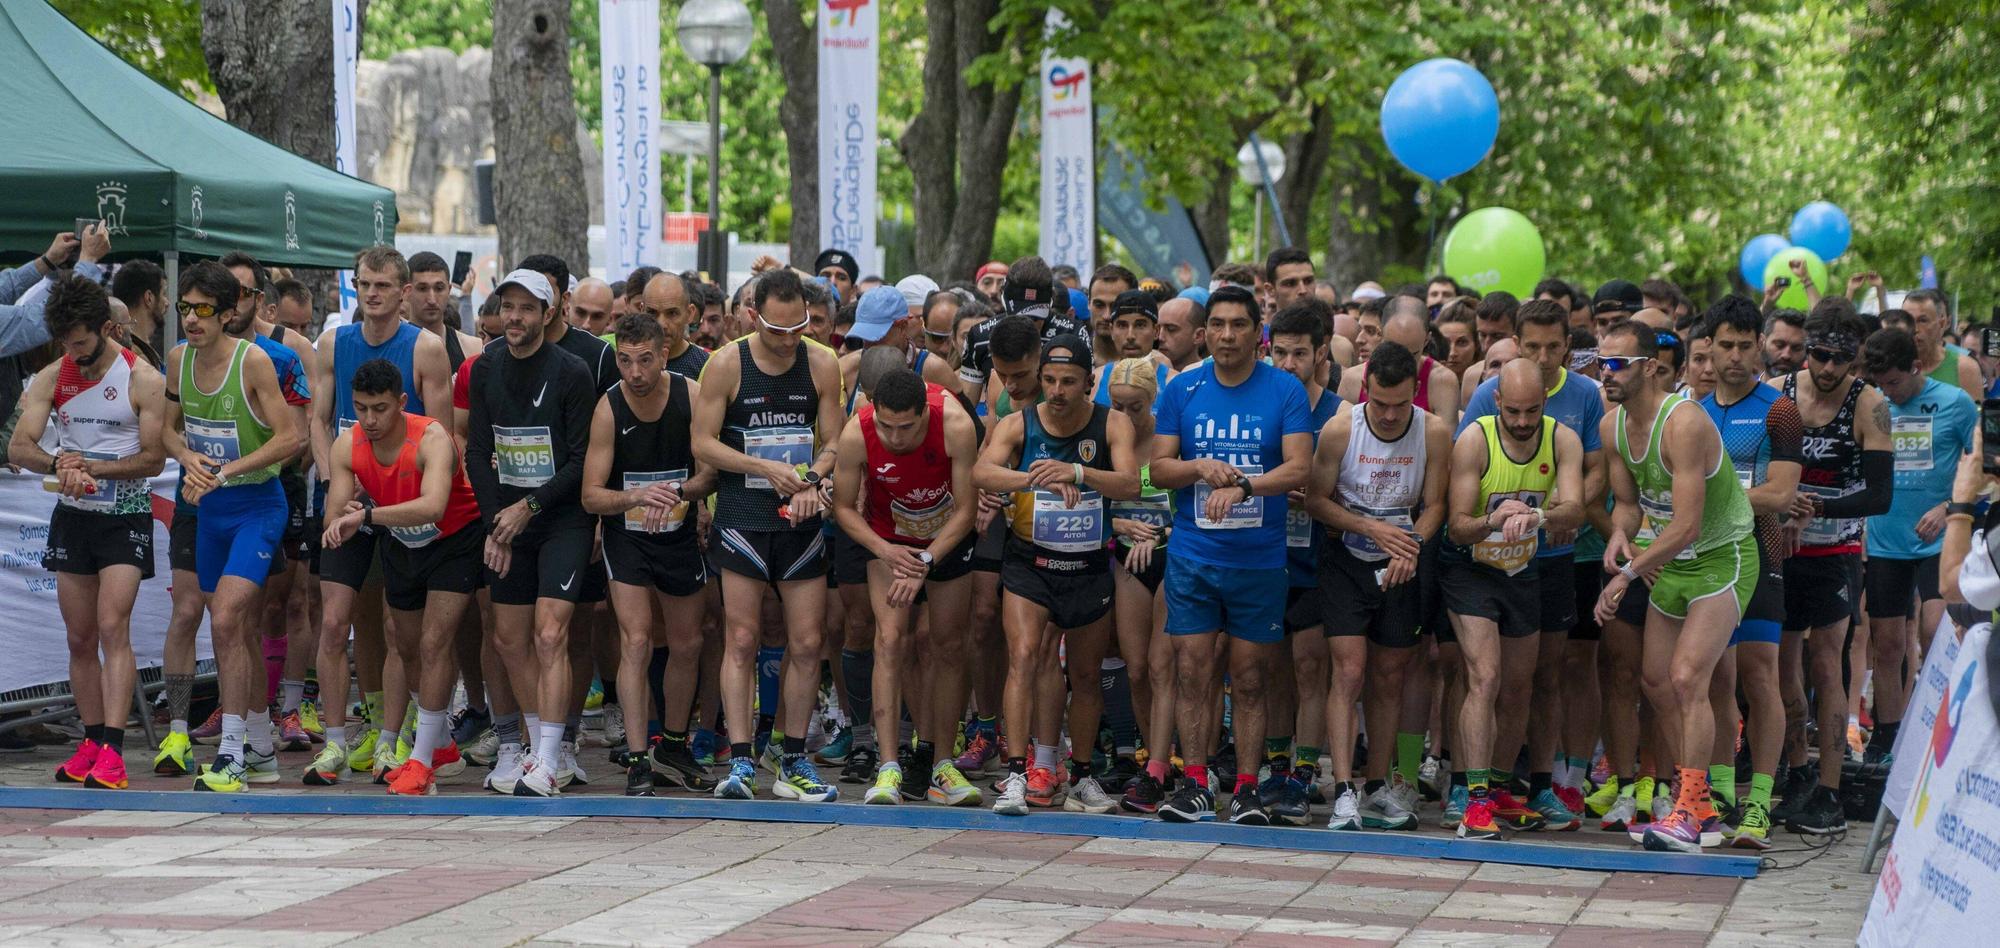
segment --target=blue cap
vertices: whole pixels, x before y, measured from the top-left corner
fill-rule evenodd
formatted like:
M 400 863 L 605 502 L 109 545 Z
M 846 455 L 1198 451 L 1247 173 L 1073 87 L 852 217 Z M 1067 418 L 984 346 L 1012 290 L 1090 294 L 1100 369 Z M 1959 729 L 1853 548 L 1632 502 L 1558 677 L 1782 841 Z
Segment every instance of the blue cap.
M 830 278 L 823 276 L 817 276 L 812 279 L 819 285 L 827 290 L 831 296 L 833 308 L 837 308 L 842 305 L 841 295 L 838 287 Z
M 1176 297 L 1193 300 L 1204 307 L 1208 305 L 1209 291 L 1206 287 L 1192 286 L 1179 292 Z
M 1087 322 L 1090 314 L 1089 304 L 1087 295 L 1081 290 L 1071 288 L 1067 290 L 1071 306 L 1071 311 L 1074 319 L 1079 322 Z
M 845 335 L 867 342 L 876 342 L 897 322 L 910 316 L 909 307 L 900 291 L 892 286 L 883 285 L 870 290 L 861 296 L 856 309 L 856 319 Z

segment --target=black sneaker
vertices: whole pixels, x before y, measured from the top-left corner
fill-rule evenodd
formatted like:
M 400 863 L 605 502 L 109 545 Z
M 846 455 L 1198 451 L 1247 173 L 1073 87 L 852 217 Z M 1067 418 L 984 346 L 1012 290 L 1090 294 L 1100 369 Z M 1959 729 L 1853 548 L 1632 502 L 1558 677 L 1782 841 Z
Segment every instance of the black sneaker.
M 1815 784 L 1803 805 L 1786 821 L 1786 828 L 1793 832 L 1806 835 L 1823 836 L 1844 833 L 1847 828 L 1846 820 L 1836 792 L 1831 789 Z
M 624 795 L 635 797 L 655 797 L 654 784 L 655 776 L 649 760 L 645 754 L 628 757 Z
M 1238 772 L 1237 750 L 1234 744 L 1230 743 L 1225 745 L 1213 755 L 1209 768 L 1212 773 L 1234 775 Z
M 1241 787 L 1233 796 L 1230 822 L 1240 825 L 1257 826 L 1268 826 L 1271 821 L 1270 813 L 1260 801 L 1256 787 Z
M 1773 826 L 1785 826 L 1792 817 L 1798 813 L 1810 797 L 1812 789 L 1818 785 L 1816 771 L 1810 767 L 1804 766 L 1785 769 L 1782 781 L 1776 789 L 1774 795 L 1778 801 L 1769 813 Z
M 850 752 L 839 778 L 840 783 L 865 785 L 873 783 L 879 762 L 878 750 L 872 746 L 854 747 Z
M 1158 815 L 1162 820 L 1178 823 L 1191 823 L 1215 820 L 1216 815 L 1213 792 L 1191 779 L 1183 779 L 1168 800 L 1158 808 Z
M 1121 756 L 1115 759 L 1104 773 L 1098 776 L 1099 783 L 1107 792 L 1115 795 L 1121 793 L 1140 775 L 1140 770 L 1134 758 Z
M 453 740 L 462 746 L 468 746 L 477 742 L 478 738 L 492 725 L 490 712 L 481 712 L 473 709 L 468 706 L 453 715 L 449 722 L 450 732 Z
M 1296 779 L 1296 775 L 1283 781 L 1278 793 L 1276 801 L 1268 807 L 1269 821 L 1281 825 L 1304 826 L 1310 823 L 1310 809 L 1307 785 Z
M 919 755 L 913 751 L 899 755 L 903 768 L 903 778 L 900 785 L 900 792 L 903 799 L 910 802 L 925 801 L 928 797 L 929 784 L 934 762 L 930 755 Z
M 1894 757 L 1892 749 L 1878 747 L 1871 743 L 1865 748 L 1862 760 L 1863 767 L 1879 768 L 1885 771 L 1893 767 Z
M 1143 771 L 1128 783 L 1121 799 L 1121 808 L 1128 812 L 1143 814 L 1153 814 L 1158 812 L 1164 800 L 1165 793 L 1161 783 L 1150 774 Z
M 663 740 L 654 740 L 649 756 L 652 769 L 653 786 L 685 790 L 697 793 L 711 793 L 717 783 L 694 758 L 686 743 L 670 750 Z

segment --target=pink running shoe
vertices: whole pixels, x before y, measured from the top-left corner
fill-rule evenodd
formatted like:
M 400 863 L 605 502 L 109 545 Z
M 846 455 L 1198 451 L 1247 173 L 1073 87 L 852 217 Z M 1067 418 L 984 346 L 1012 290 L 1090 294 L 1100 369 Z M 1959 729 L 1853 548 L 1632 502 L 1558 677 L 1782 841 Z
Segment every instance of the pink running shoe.
M 85 785 L 90 788 L 120 790 L 128 788 L 128 777 L 122 754 L 114 751 L 107 747 L 101 747 L 95 763 L 84 780 Z
M 58 782 L 71 783 L 83 783 L 96 764 L 103 746 L 93 740 L 85 738 L 71 757 L 55 770 L 55 778 Z
M 219 744 L 222 725 L 221 719 L 222 715 L 219 706 L 202 724 L 192 730 L 189 735 L 193 742 L 201 744 Z
M 999 757 L 999 749 L 992 736 L 982 731 L 977 731 L 968 742 L 964 751 L 953 763 L 962 775 L 971 777 L 985 774 L 990 763 Z
M 302 751 L 310 748 L 312 741 L 311 735 L 303 728 L 299 712 L 295 710 L 281 718 L 279 730 L 279 739 L 280 749 L 286 751 Z

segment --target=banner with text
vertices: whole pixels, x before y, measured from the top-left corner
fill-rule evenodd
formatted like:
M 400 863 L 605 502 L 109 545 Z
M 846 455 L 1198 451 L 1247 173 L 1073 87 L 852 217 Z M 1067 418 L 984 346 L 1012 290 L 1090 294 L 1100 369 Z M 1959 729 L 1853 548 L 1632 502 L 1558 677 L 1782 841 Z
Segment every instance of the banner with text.
M 1089 60 L 1043 53 L 1040 88 L 1041 121 L 1039 254 L 1051 265 L 1072 265 L 1087 279 L 1095 268 L 1095 153 Z M 1047 11 L 1047 31 L 1053 35 L 1067 28 L 1067 20 L 1057 9 Z
M 876 258 L 878 64 L 879 18 L 875 0 L 818 0 L 819 186 L 820 250 L 839 249 L 852 254 L 863 273 L 879 273 L 881 264 Z
M 642 265 L 659 264 L 661 207 L 659 162 L 656 139 L 659 125 L 660 0 L 599 0 L 602 115 L 602 177 L 607 276 L 615 280 Z
M 355 106 L 358 56 L 358 0 L 330 0 L 333 23 L 333 51 L 335 126 L 334 170 L 353 177 L 360 177 L 356 155 L 356 110 Z M 352 283 L 352 270 L 339 270 L 338 275 L 338 291 L 341 310 L 347 310 L 354 306 L 358 298 Z
M 1882 805 L 1899 820 L 1906 818 L 1905 805 L 1919 770 L 1918 761 L 1930 739 L 1942 698 L 1963 645 L 1956 635 L 1953 620 L 1947 614 L 1930 639 L 1931 644 L 1918 678 L 1906 703 L 1904 724 L 1899 730 L 1892 751 L 1895 762 L 1886 781 Z
M 1909 757 L 1898 755 L 1893 770 L 1914 770 L 1895 835 L 1879 876 L 1859 940 L 1862 945 L 1965 945 L 1981 943 L 1993 919 L 2000 916 L 2000 728 L 1992 699 L 1988 649 L 1993 626 L 1983 623 L 1968 631 L 1930 709 L 1928 731 L 1917 730 L 1918 715 L 1905 720 L 1906 732 L 1915 736 Z

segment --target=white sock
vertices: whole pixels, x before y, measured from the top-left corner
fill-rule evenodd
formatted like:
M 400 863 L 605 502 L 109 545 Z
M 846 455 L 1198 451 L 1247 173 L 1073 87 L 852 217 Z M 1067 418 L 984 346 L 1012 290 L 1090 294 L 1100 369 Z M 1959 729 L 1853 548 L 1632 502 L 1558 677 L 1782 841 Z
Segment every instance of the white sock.
M 416 735 L 410 759 L 421 761 L 426 766 L 432 766 L 434 749 L 439 745 L 444 734 L 446 717 L 445 712 L 419 708 Z
M 560 723 L 538 725 L 536 735 L 535 752 L 538 763 L 550 770 L 551 774 L 555 773 L 558 766 L 558 754 L 564 726 Z
M 304 682 L 300 680 L 283 679 L 280 683 L 282 697 L 281 716 L 290 714 L 299 710 L 303 702 Z
M 222 717 L 221 739 L 218 750 L 218 757 L 233 757 L 240 762 L 243 761 L 243 751 L 246 728 L 244 718 L 240 715 L 225 713 Z
M 540 744 L 540 720 L 537 714 L 530 712 L 522 712 L 522 718 L 525 736 L 530 747 Z
M 187 736 L 189 731 L 189 723 L 184 719 L 175 719 L 170 722 L 170 729 L 171 733 L 183 736 Z
M 345 741 L 346 735 L 344 726 L 324 726 L 324 733 L 325 740 L 329 744 L 337 744 L 345 748 Z
M 1053 745 L 1047 745 L 1036 743 L 1033 767 L 1055 770 L 1057 747 Z
M 274 752 L 274 739 L 273 728 L 268 708 L 264 708 L 252 712 L 246 719 L 247 731 L 247 740 L 251 748 L 262 754 L 268 755 Z

